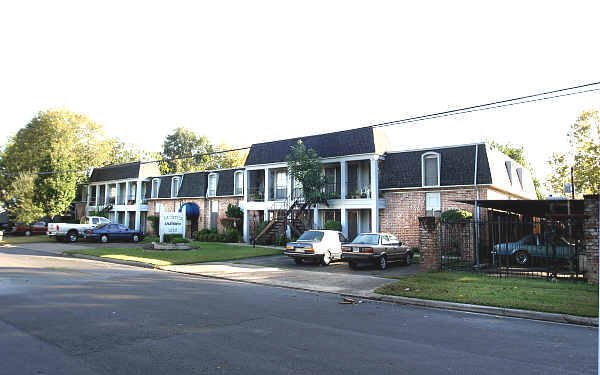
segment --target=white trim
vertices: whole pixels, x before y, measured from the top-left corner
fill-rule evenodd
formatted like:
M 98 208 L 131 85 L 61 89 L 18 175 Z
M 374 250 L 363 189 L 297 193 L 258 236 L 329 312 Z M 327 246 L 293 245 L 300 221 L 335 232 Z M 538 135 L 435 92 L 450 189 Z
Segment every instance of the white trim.
M 408 149 L 395 151 L 390 151 L 386 152 L 387 154 L 402 153 L 408 152 L 423 151 L 431 151 L 450 148 L 472 146 L 486 144 L 485 142 L 476 142 L 478 143 L 461 144 L 444 146 L 434 147 L 428 147 L 412 149 Z
M 210 197 L 216 197 L 218 186 L 218 179 L 219 175 L 220 174 L 212 172 L 214 173 L 209 173 L 207 179 L 207 189 L 206 194 L 207 198 Z M 210 192 L 210 181 L 212 176 L 216 177 L 215 178 L 214 194 L 211 195 Z
M 244 187 L 245 181 L 244 176 L 244 172 L 243 170 L 239 170 L 234 172 L 233 181 L 234 179 L 233 189 L 234 195 L 244 195 Z M 242 176 L 241 189 L 241 193 L 239 194 L 235 194 L 236 190 L 236 185 L 237 177 L 240 173 Z
M 369 160 L 374 158 L 377 159 L 382 156 L 382 154 L 372 153 L 367 153 L 363 154 L 356 154 L 340 156 L 330 157 L 320 157 L 320 161 L 323 163 L 331 163 L 344 161 L 348 161 Z M 284 161 L 278 162 L 262 164 L 258 164 L 248 165 L 244 167 L 248 170 L 256 170 L 263 169 L 267 167 L 274 169 L 279 168 L 280 165 L 283 168 L 287 167 L 287 163 Z
M 157 199 L 159 194 L 160 189 L 161 179 L 159 178 L 153 178 L 151 182 L 151 198 L 149 199 Z M 156 192 L 156 196 L 154 196 L 154 184 L 155 182 L 159 182 L 157 184 Z
M 441 182 L 440 176 L 441 166 L 441 154 L 437 152 L 430 151 L 430 152 L 423 153 L 421 156 L 421 165 L 422 183 L 421 187 L 439 187 Z M 431 157 L 431 156 L 435 156 L 437 160 L 437 184 L 435 185 L 426 185 L 425 182 L 426 177 L 425 176 L 425 159 Z
M 478 184 L 476 185 L 470 184 L 466 185 L 449 185 L 425 187 L 419 186 L 413 187 L 393 188 L 389 188 L 379 189 L 382 191 L 408 190 L 413 190 L 432 189 L 441 188 L 439 189 L 446 188 L 451 188 L 472 187 L 490 187 L 494 185 L 490 184 Z
M 170 192 L 171 198 L 177 197 L 178 192 L 181 185 L 182 179 L 180 176 L 173 176 L 171 179 L 171 187 Z M 173 186 L 174 188 L 173 184 L 177 181 L 177 185 L 175 189 L 175 193 L 174 195 Z

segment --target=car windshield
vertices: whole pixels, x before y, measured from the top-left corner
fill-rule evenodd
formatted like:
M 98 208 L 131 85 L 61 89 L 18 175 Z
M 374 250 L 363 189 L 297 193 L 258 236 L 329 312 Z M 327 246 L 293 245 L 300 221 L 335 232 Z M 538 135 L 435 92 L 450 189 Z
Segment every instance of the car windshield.
M 375 234 L 359 234 L 352 242 L 352 244 L 361 244 L 378 245 L 379 241 L 379 235 Z
M 96 228 L 96 229 L 100 229 L 108 225 L 108 223 L 102 223 L 104 224 L 99 224 Z
M 298 241 L 305 241 L 318 242 L 322 240 L 324 235 L 324 233 L 323 232 L 315 231 L 307 231 L 302 234 L 298 239 Z

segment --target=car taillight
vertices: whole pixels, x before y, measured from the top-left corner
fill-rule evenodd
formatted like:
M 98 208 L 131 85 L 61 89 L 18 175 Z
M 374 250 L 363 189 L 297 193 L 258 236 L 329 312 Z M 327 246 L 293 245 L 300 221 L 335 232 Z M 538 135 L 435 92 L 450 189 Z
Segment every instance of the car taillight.
M 92 234 L 95 232 L 92 230 L 88 230 L 88 233 Z
M 373 248 L 361 248 L 361 252 L 366 253 L 373 253 Z
M 59 231 L 59 227 L 57 224 L 56 229 L 56 231 Z

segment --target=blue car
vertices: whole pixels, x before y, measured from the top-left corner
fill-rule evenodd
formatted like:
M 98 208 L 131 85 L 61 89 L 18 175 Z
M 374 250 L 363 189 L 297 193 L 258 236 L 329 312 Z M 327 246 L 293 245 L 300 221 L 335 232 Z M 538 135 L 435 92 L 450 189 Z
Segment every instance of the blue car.
M 95 240 L 104 243 L 111 241 L 128 241 L 137 242 L 142 240 L 144 236 L 142 232 L 131 229 L 123 225 L 110 223 L 106 224 L 101 224 L 92 229 L 85 230 L 84 235 L 85 239 Z

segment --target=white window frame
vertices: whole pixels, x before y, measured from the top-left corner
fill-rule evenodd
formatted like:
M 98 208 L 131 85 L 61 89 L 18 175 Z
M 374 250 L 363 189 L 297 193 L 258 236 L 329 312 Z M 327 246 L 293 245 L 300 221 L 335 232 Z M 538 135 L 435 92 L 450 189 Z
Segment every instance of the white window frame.
M 511 186 L 513 185 L 512 167 L 512 163 L 509 159 L 508 161 L 505 161 L 505 165 L 509 181 Z
M 516 169 L 516 173 L 522 190 L 524 189 L 523 184 L 523 168 L 521 167 L 517 167 Z
M 207 196 L 210 197 L 215 197 L 216 195 L 218 184 L 218 174 L 216 173 L 211 173 L 208 175 L 207 186 Z M 211 178 L 214 177 L 214 191 L 211 191 Z
M 177 196 L 179 189 L 181 185 L 181 178 L 179 177 L 172 177 L 171 184 L 171 198 L 173 198 Z M 174 186 L 175 182 L 177 184 L 175 188 L 174 190 Z
M 236 171 L 234 174 L 234 195 L 243 195 L 244 193 L 244 175 L 243 171 Z M 241 186 L 238 186 L 238 176 L 240 176 L 241 174 L 241 180 L 240 182 Z
M 433 212 L 433 216 L 435 216 L 435 212 L 438 211 L 441 213 L 441 196 L 440 192 L 428 192 L 426 193 L 425 194 L 425 211 L 426 215 L 431 211 Z M 437 206 L 432 208 L 429 204 L 430 204 L 430 200 L 432 196 L 437 196 L 438 205 Z M 436 209 L 433 208 L 438 208 Z
M 156 178 L 152 180 L 151 189 L 151 198 L 158 198 L 160 186 L 160 179 L 158 178 Z M 156 192 L 154 189 L 154 185 L 156 181 Z
M 427 152 L 421 155 L 421 165 L 422 183 L 422 187 L 439 187 L 441 182 L 440 178 L 441 164 L 441 156 L 439 153 L 435 152 Z M 437 184 L 435 185 L 426 185 L 425 182 L 426 178 L 425 173 L 425 159 L 428 158 L 433 157 L 434 155 L 437 159 Z

